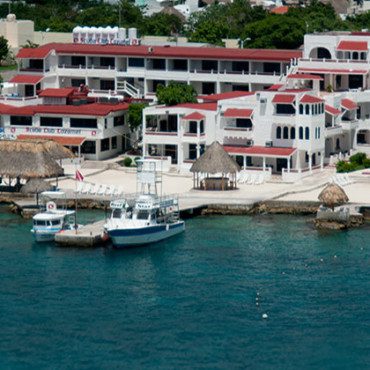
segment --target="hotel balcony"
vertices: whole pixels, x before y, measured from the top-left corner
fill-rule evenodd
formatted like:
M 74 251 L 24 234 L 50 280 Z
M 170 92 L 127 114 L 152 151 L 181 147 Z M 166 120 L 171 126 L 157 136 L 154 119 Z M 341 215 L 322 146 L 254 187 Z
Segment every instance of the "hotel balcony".
M 247 139 L 249 140 L 253 138 L 253 128 L 249 128 L 239 127 L 228 125 L 230 126 L 225 126 L 223 129 L 223 135 L 226 137 L 230 137 Z
M 204 132 L 202 133 L 184 132 L 182 136 L 182 141 L 188 143 L 198 143 L 202 141 L 205 141 L 206 137 L 205 133 Z
M 322 69 L 326 70 L 331 69 L 336 70 L 367 70 L 369 69 L 369 65 L 367 61 L 361 60 L 333 59 L 322 59 L 308 58 L 306 59 L 302 58 L 298 60 L 298 68 L 311 69 Z M 352 74 L 349 71 L 348 74 Z
M 341 126 L 337 125 L 333 126 L 330 126 L 325 128 L 325 137 L 331 137 L 342 134 L 343 132 L 343 128 Z

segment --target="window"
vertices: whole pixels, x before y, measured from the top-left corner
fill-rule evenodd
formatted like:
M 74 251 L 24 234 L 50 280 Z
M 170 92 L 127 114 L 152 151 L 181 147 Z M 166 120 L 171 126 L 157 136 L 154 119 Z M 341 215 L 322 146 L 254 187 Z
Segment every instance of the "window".
M 200 122 L 200 132 L 201 134 L 204 133 L 204 122 L 202 119 Z
M 151 59 L 152 65 L 153 70 L 165 70 L 166 68 L 166 63 L 165 59 Z
M 173 70 L 182 71 L 187 71 L 188 69 L 188 61 L 185 59 L 174 59 L 173 62 Z
M 86 58 L 83 56 L 72 56 L 71 59 L 71 65 L 74 66 L 86 66 Z
M 276 114 L 288 115 L 292 115 L 295 114 L 295 110 L 294 106 L 293 106 L 289 104 L 277 104 L 276 107 Z
M 63 125 L 63 121 L 61 117 L 40 117 L 40 126 L 45 127 L 62 127 Z
M 29 62 L 29 68 L 32 69 L 39 70 L 43 70 L 43 68 L 44 64 L 42 59 L 30 59 Z
M 277 139 L 281 139 L 281 128 L 279 125 L 276 130 L 276 137 Z
M 291 127 L 290 133 L 290 137 L 291 139 L 295 139 L 296 134 L 295 133 L 295 127 Z
M 303 104 L 300 104 L 299 107 L 299 114 L 303 115 L 304 111 L 304 107 Z
M 303 126 L 299 127 L 299 139 L 302 140 L 303 140 L 303 127 L 301 127 Z
M 234 61 L 233 63 L 232 61 L 232 71 L 239 72 L 243 72 L 241 71 L 248 72 L 249 70 L 249 62 L 238 61 Z
M 318 127 L 318 139 L 320 139 L 321 134 L 320 130 L 321 131 L 320 127 Z
M 189 133 L 197 133 L 197 121 L 190 121 L 189 124 Z
M 100 65 L 104 67 L 115 67 L 115 59 L 112 57 L 101 57 L 100 60 Z
M 202 94 L 214 94 L 215 92 L 215 83 L 209 82 L 204 82 L 206 83 L 202 83 Z
M 197 158 L 197 153 L 196 144 L 189 144 L 189 159 L 193 160 Z
M 214 71 L 218 71 L 218 63 L 217 61 L 209 60 L 202 60 L 202 70 L 205 71 L 209 71 L 213 70 Z
M 32 116 L 11 116 L 10 119 L 10 123 L 11 125 L 20 126 L 32 126 L 33 118 Z
M 308 115 L 310 114 L 310 109 L 309 105 L 306 105 L 305 108 L 305 114 Z
M 101 142 L 101 149 L 102 153 L 104 151 L 108 151 L 110 148 L 110 139 L 108 138 L 104 139 L 102 139 Z
M 96 154 L 96 142 L 94 141 L 86 141 L 82 144 L 81 149 L 81 153 L 84 154 Z
M 117 136 L 115 136 L 111 138 L 111 148 L 113 149 L 117 149 Z
M 236 121 L 236 127 L 245 128 L 252 128 L 252 121 L 249 119 L 241 118 L 237 118 Z
M 264 63 L 263 66 L 263 72 L 266 73 L 276 73 L 280 74 L 281 69 L 280 68 L 280 63 Z
M 354 52 L 353 55 L 353 60 L 358 60 L 359 59 L 359 55 L 358 52 Z
M 51 223 L 53 226 L 59 225 L 60 224 L 60 220 L 52 220 Z
M 71 79 L 71 86 L 74 87 L 80 87 L 81 85 L 85 85 L 86 82 L 85 79 Z
M 288 127 L 284 127 L 283 130 L 283 137 L 284 139 L 288 139 L 289 137 L 289 131 Z
M 114 80 L 102 80 L 104 79 L 100 80 L 100 90 L 115 90 L 115 84 Z
M 310 139 L 310 131 L 309 127 L 306 127 L 305 130 L 305 139 L 308 140 Z
M 118 116 L 114 117 L 114 121 L 113 126 L 115 127 L 120 126 L 124 126 L 125 122 L 125 115 L 120 115 L 122 116 Z
M 157 89 L 159 85 L 166 86 L 166 84 L 164 80 L 153 80 L 153 88 L 152 92 L 156 92 Z
M 128 62 L 129 67 L 140 67 L 140 68 L 144 67 L 144 65 L 145 63 L 143 58 L 130 58 L 129 57 Z
M 70 127 L 73 128 L 97 128 L 97 119 L 78 118 L 70 118 Z

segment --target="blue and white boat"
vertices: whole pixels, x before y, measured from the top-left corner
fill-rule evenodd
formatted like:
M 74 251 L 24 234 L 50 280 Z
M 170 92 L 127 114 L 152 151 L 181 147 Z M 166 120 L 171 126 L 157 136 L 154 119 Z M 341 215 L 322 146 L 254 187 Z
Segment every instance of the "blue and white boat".
M 179 219 L 179 209 L 178 198 L 175 196 L 157 196 L 157 184 L 161 182 L 161 176 L 156 173 L 156 165 L 155 161 L 143 160 L 138 163 L 138 172 L 137 177 L 138 184 L 141 188 L 141 193 L 137 195 L 128 196 L 124 199 L 115 200 L 111 202 L 110 207 L 112 210 L 111 216 L 105 225 L 105 231 L 109 236 L 114 247 L 121 248 L 132 246 L 137 246 L 157 242 L 185 231 L 185 222 Z
M 75 224 L 74 220 L 75 211 L 64 209 L 66 208 L 58 208 L 57 204 L 54 201 L 48 200 L 45 205 L 45 209 L 41 212 L 33 216 L 33 227 L 31 230 L 37 242 L 49 242 L 54 241 L 56 233 L 63 231 L 61 230 L 73 229 Z M 56 191 L 57 192 L 44 192 L 40 194 L 41 198 L 52 199 L 58 198 L 59 199 L 65 197 L 65 193 Z

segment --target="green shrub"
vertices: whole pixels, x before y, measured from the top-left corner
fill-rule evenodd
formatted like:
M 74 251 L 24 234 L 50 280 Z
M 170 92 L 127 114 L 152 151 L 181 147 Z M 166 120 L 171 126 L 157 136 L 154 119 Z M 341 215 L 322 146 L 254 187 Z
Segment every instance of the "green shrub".
M 367 158 L 363 160 L 363 163 L 362 163 L 365 168 L 370 168 L 370 158 Z
M 337 171 L 338 173 L 351 172 L 359 169 L 363 166 L 360 166 L 356 163 L 341 161 L 339 161 L 336 166 Z
M 350 162 L 359 165 L 363 165 L 364 160 L 368 159 L 367 158 L 366 154 L 364 153 L 359 152 L 354 155 L 350 157 Z
M 132 163 L 132 159 L 130 157 L 126 157 L 125 159 L 124 157 L 123 164 L 125 167 L 130 167 Z

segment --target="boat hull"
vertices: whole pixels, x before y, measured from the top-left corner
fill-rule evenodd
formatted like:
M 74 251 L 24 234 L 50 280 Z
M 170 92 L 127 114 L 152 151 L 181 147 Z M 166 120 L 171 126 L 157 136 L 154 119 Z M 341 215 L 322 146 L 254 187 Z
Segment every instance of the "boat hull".
M 134 246 L 144 245 L 160 241 L 178 234 L 185 230 L 185 224 L 182 220 L 178 222 L 173 224 L 165 225 L 157 225 L 148 227 L 129 229 L 114 229 L 108 230 L 108 234 L 111 239 L 113 246 L 117 248 L 123 248 L 127 247 Z
M 36 242 L 51 242 L 55 240 L 55 234 L 60 231 L 60 229 L 56 230 L 38 230 L 32 229 L 31 231 L 33 234 L 34 238 Z

